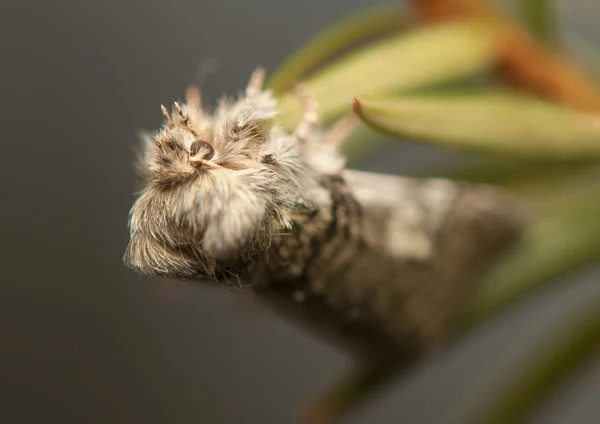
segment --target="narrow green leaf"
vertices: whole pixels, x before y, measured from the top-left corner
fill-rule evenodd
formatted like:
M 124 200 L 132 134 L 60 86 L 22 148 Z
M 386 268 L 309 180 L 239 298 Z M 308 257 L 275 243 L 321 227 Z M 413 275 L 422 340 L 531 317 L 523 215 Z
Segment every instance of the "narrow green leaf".
M 320 113 L 324 121 L 328 121 L 350 110 L 353 96 L 379 97 L 389 95 L 394 92 L 414 90 L 478 75 L 491 68 L 496 62 L 497 58 L 493 34 L 488 27 L 478 23 L 461 21 L 420 28 L 404 34 L 390 37 L 376 43 L 370 44 L 352 54 L 347 55 L 315 74 L 305 82 L 320 104 Z M 287 93 L 280 99 L 279 114 L 281 122 L 289 129 L 295 126 L 302 114 L 301 104 L 295 93 Z
M 557 30 L 554 0 L 520 0 L 521 15 L 525 22 L 538 38 L 542 40 L 552 42 L 556 41 L 556 30 Z
M 571 109 L 516 92 L 482 91 L 474 93 L 437 96 L 408 96 L 390 100 L 369 101 L 355 99 L 355 110 L 365 123 L 373 128 L 396 136 L 414 139 L 442 146 L 491 153 L 498 153 L 543 158 L 587 159 L 591 156 L 600 157 L 600 117 L 579 113 Z
M 516 188 L 520 185 L 527 184 L 531 181 L 549 180 L 578 170 L 597 162 L 591 157 L 589 161 L 581 160 L 563 160 L 559 158 L 555 160 L 541 159 L 520 156 L 498 155 L 482 155 L 476 159 L 463 161 L 459 166 L 429 169 L 426 175 L 441 178 L 446 178 L 455 180 L 476 182 Z
M 271 76 L 266 87 L 271 89 L 278 95 L 291 88 L 296 81 L 337 53 L 365 40 L 400 30 L 406 26 L 410 20 L 408 11 L 405 6 L 396 2 L 386 5 L 380 5 L 361 12 L 329 28 L 314 38 L 284 62 Z
M 511 364 L 509 369 L 498 370 L 487 383 L 490 390 L 479 390 L 477 395 L 470 402 L 468 417 L 462 417 L 460 423 L 492 424 L 521 423 L 542 400 L 575 372 L 583 368 L 600 351 L 600 293 L 597 289 L 585 299 L 577 303 L 561 321 L 547 328 L 533 340 L 527 352 Z

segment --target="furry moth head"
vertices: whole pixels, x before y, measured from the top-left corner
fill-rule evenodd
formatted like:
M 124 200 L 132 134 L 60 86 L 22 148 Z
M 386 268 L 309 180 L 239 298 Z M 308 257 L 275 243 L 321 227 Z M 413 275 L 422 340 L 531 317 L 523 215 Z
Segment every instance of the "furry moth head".
M 217 277 L 220 269 L 247 263 L 257 253 L 266 249 L 273 233 L 284 231 L 290 224 L 290 212 L 302 199 L 303 193 L 316 183 L 318 174 L 310 164 L 307 147 L 318 132 L 301 128 L 290 135 L 274 123 L 277 105 L 270 92 L 261 90 L 265 72 L 260 69 L 253 74 L 244 95 L 237 100 L 223 99 L 213 115 L 202 109 L 199 92 L 189 90 L 186 103 L 180 106 L 176 102 L 171 115 L 163 106 L 164 124 L 155 137 L 145 137 L 140 170 L 147 183 L 130 212 L 130 241 L 124 256 L 125 265 L 140 273 L 184 277 Z

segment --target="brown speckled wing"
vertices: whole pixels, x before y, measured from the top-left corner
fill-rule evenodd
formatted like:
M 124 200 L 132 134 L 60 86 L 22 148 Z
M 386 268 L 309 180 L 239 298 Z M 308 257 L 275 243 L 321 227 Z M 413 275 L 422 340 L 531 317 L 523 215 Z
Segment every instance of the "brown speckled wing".
M 273 306 L 333 340 L 360 358 L 375 361 L 403 361 L 415 358 L 438 347 L 444 340 L 457 313 L 468 300 L 479 277 L 503 249 L 515 242 L 523 231 L 525 216 L 519 204 L 505 193 L 485 185 L 474 185 L 437 179 L 415 179 L 347 170 L 340 176 L 324 178 L 320 193 L 312 194 L 315 204 L 298 208 L 291 231 L 274 237 L 269 251 L 251 272 L 256 291 Z

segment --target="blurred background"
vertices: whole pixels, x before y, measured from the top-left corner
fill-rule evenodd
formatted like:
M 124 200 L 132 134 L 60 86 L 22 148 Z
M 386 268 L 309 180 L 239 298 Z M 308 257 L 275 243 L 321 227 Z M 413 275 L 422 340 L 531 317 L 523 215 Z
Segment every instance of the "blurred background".
M 2 274 L 0 278 L 0 421 L 10 423 L 291 423 L 303 407 L 351 366 L 346 355 L 229 291 L 138 277 L 123 267 L 121 258 L 128 239 L 127 215 L 138 186 L 132 164 L 138 129 L 154 129 L 162 122 L 159 106 L 181 98 L 189 83 L 201 84 L 207 103 L 242 90 L 251 71 L 259 64 L 271 70 L 313 36 L 334 23 L 376 2 L 364 0 L 309 0 L 301 2 L 208 0 L 0 1 L 0 117 L 2 124 L 0 164 Z M 506 369 L 528 340 L 597 289 L 598 267 L 590 265 L 538 294 L 515 305 L 467 334 L 438 357 L 423 362 L 382 394 L 342 421 L 350 423 L 451 423 L 458 408 L 484 389 L 492 371 Z M 600 414 L 600 363 L 597 357 L 575 374 L 528 418 L 530 423 L 598 423 Z M 402 144 L 363 159 L 360 168 L 415 176 L 426 163 L 442 163 L 449 153 L 415 144 Z M 590 41 L 600 43 L 596 19 L 584 13 L 564 15 L 564 25 L 578 28 Z M 592 1 L 564 0 L 560 9 L 585 10 Z

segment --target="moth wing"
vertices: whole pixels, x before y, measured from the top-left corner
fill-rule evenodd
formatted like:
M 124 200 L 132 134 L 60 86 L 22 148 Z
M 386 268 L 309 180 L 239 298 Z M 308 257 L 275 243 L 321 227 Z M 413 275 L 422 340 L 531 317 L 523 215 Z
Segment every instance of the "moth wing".
M 407 345 L 417 344 L 419 350 L 432 350 L 442 344 L 455 317 L 468 301 L 482 274 L 498 259 L 499 255 L 518 240 L 526 227 L 527 215 L 521 203 L 501 189 L 485 185 L 438 179 L 419 179 L 347 170 L 344 176 L 356 200 L 361 204 L 363 212 L 363 232 L 367 246 L 366 254 L 355 263 L 352 270 L 340 284 L 329 293 L 333 303 L 353 303 L 352 295 L 356 297 L 377 320 Z M 360 277 L 354 280 L 353 276 L 369 275 L 374 284 L 367 288 Z
M 354 196 L 362 206 L 364 213 L 365 230 L 368 240 L 373 246 L 377 245 L 391 255 L 396 255 L 400 258 L 427 261 L 440 254 L 441 247 L 438 242 L 441 235 L 451 233 L 463 242 L 465 249 L 469 243 L 477 244 L 481 257 L 489 257 L 511 244 L 520 236 L 526 226 L 527 216 L 523 206 L 514 198 L 500 189 L 482 184 L 473 184 L 442 179 L 419 179 L 383 174 L 346 170 L 344 176 Z

